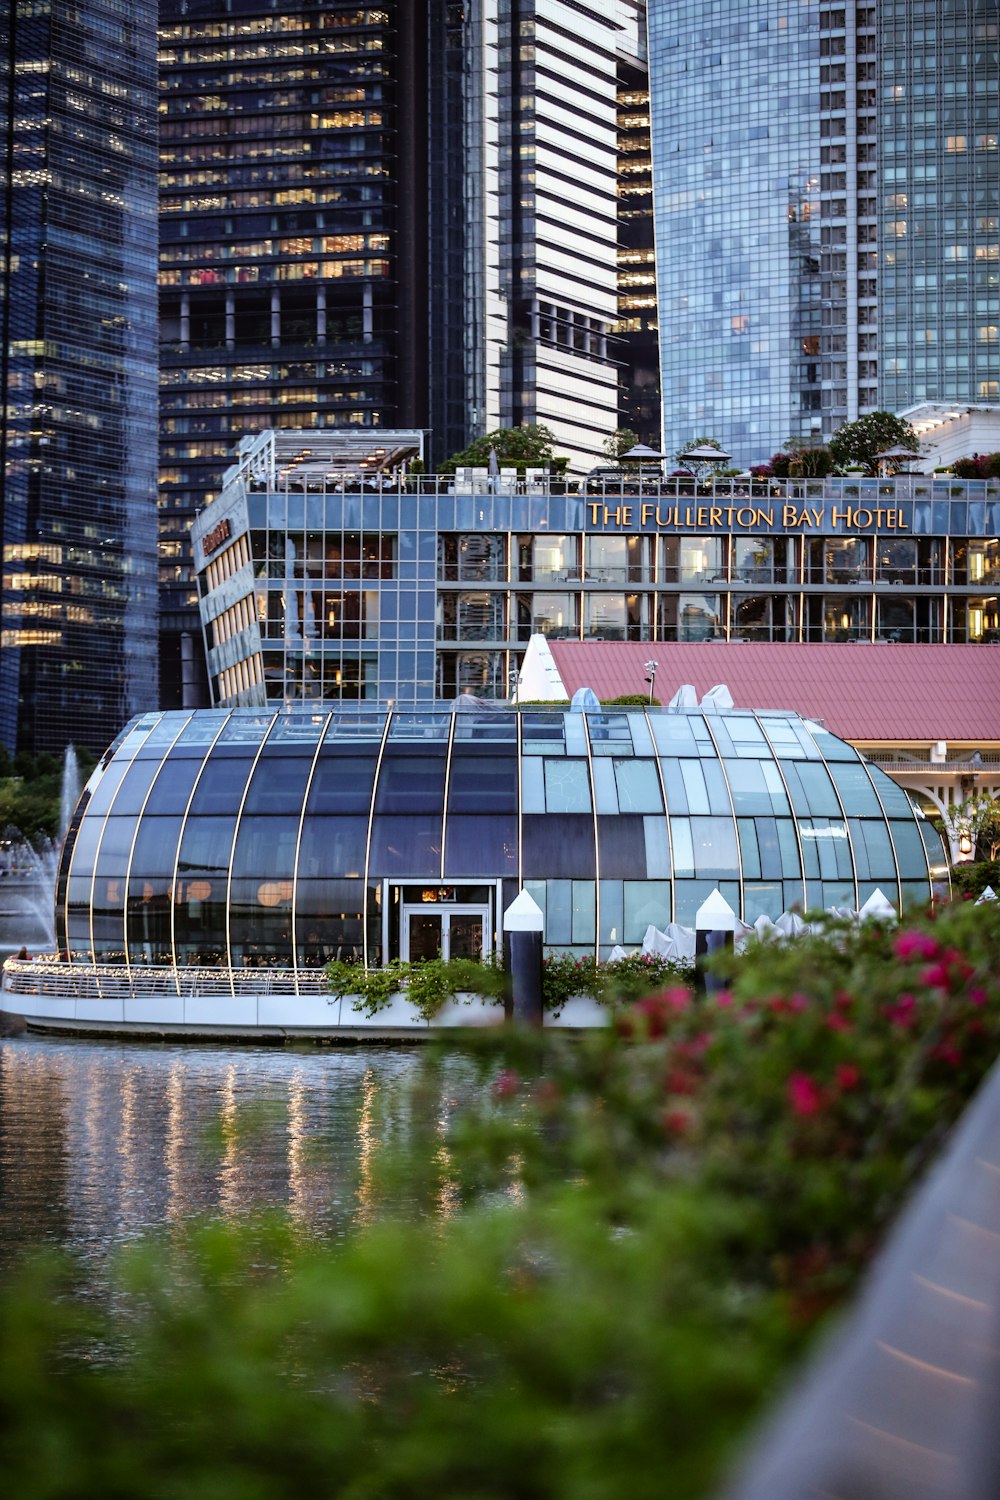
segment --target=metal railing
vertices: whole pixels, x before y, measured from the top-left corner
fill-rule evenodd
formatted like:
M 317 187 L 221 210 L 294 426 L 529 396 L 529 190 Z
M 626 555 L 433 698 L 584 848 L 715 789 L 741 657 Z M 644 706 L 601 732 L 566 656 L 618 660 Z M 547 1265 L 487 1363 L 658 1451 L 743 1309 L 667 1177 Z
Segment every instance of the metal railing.
M 324 996 L 329 993 L 324 970 L 256 968 L 146 966 L 130 968 L 121 964 L 100 964 L 58 961 L 44 956 L 29 960 L 7 959 L 3 967 L 3 989 L 6 994 L 71 999 L 96 998 L 126 1001 L 158 996 L 179 996 L 189 998 L 233 997 L 258 997 L 276 994 Z

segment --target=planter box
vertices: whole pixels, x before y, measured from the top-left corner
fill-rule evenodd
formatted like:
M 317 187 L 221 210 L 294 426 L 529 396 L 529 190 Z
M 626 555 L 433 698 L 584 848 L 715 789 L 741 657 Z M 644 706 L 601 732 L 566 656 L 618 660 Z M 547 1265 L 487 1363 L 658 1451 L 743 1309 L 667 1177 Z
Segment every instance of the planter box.
M 340 1026 L 344 1028 L 402 1028 L 426 1030 L 428 1023 L 420 1017 L 415 1009 L 402 993 L 398 993 L 392 996 L 390 1003 L 372 1016 L 362 1011 L 352 1009 L 355 997 L 345 996 L 340 1008 Z
M 592 1028 L 605 1027 L 610 1023 L 611 1013 L 609 1009 L 588 996 L 578 996 L 570 998 L 557 1015 L 547 1011 L 543 1018 L 544 1027 Z
M 430 1024 L 435 1027 L 490 1027 L 504 1024 L 505 1014 L 502 1001 L 490 1001 L 478 996 L 468 995 L 458 995 L 443 1006 Z

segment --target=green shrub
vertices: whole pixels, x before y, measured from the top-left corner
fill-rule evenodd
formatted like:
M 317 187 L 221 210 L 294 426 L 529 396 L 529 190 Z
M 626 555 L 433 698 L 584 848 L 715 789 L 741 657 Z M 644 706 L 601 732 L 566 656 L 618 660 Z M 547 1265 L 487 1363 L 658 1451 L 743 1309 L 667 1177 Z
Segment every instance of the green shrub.
M 457 958 L 447 961 L 440 958 L 413 963 L 396 958 L 384 966 L 366 969 L 361 965 L 337 960 L 327 964 L 326 973 L 330 994 L 337 998 L 354 997 L 352 1008 L 372 1018 L 387 1008 L 396 994 L 404 993 L 420 1018 L 426 1021 L 433 1020 L 447 1002 L 458 994 L 467 993 L 498 1002 L 502 1000 L 506 989 L 506 979 L 500 959 L 477 960 L 466 958 Z

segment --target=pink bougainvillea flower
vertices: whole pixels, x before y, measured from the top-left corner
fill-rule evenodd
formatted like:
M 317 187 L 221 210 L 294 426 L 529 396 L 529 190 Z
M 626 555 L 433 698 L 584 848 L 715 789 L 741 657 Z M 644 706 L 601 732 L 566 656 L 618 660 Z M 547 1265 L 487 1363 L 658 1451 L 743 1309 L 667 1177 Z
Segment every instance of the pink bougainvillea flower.
M 793 1013 L 801 1013 L 807 1009 L 809 1003 L 808 997 L 800 992 L 796 992 L 789 997 L 788 1004 L 788 1010 Z
M 854 1027 L 852 1022 L 839 1012 L 833 1012 L 826 1017 L 824 1023 L 827 1028 L 835 1032 L 846 1033 L 853 1031 Z
M 968 991 L 968 998 L 970 1003 L 978 1007 L 986 1004 L 988 997 L 986 991 L 978 986 L 972 986 Z
M 852 1009 L 855 1003 L 855 997 L 847 991 L 843 990 L 839 990 L 835 997 L 835 1003 L 839 1011 L 846 1011 Z
M 846 1063 L 838 1065 L 835 1071 L 836 1082 L 841 1091 L 850 1091 L 857 1087 L 861 1079 L 861 1072 L 855 1065 Z
M 912 1026 L 917 1021 L 917 1008 L 916 1001 L 913 995 L 909 993 L 902 993 L 894 1005 L 888 1005 L 884 1007 L 884 1013 L 893 1025 L 905 1028 Z
M 938 956 L 940 947 L 936 940 L 929 935 L 915 931 L 905 931 L 896 935 L 892 943 L 893 950 L 897 957 L 905 961 L 913 959 L 932 959 Z
M 797 1072 L 790 1075 L 786 1086 L 788 1099 L 794 1112 L 801 1117 L 809 1117 L 819 1112 L 823 1106 L 823 1093 L 817 1083 L 807 1074 Z
M 941 1043 L 932 1049 L 931 1056 L 952 1066 L 956 1066 L 962 1061 L 962 1054 L 953 1041 L 948 1040 Z
M 730 991 L 724 989 L 717 992 L 715 999 L 715 1004 L 720 1008 L 727 1008 L 732 1006 L 733 1002 L 733 997 Z
M 942 960 L 923 967 L 920 974 L 921 982 L 928 987 L 945 989 L 949 988 L 949 968 Z

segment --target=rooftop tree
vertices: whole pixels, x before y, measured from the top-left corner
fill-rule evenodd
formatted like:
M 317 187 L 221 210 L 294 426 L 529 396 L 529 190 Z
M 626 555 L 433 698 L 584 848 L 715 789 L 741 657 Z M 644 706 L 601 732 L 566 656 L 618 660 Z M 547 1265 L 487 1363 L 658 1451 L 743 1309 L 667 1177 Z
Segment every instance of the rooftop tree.
M 834 461 L 839 467 L 861 466 L 867 474 L 874 475 L 878 473 L 878 455 L 894 447 L 904 447 L 915 453 L 919 453 L 919 442 L 913 427 L 900 417 L 886 411 L 875 411 L 860 417 L 856 421 L 846 423 L 830 438 L 828 446 Z

